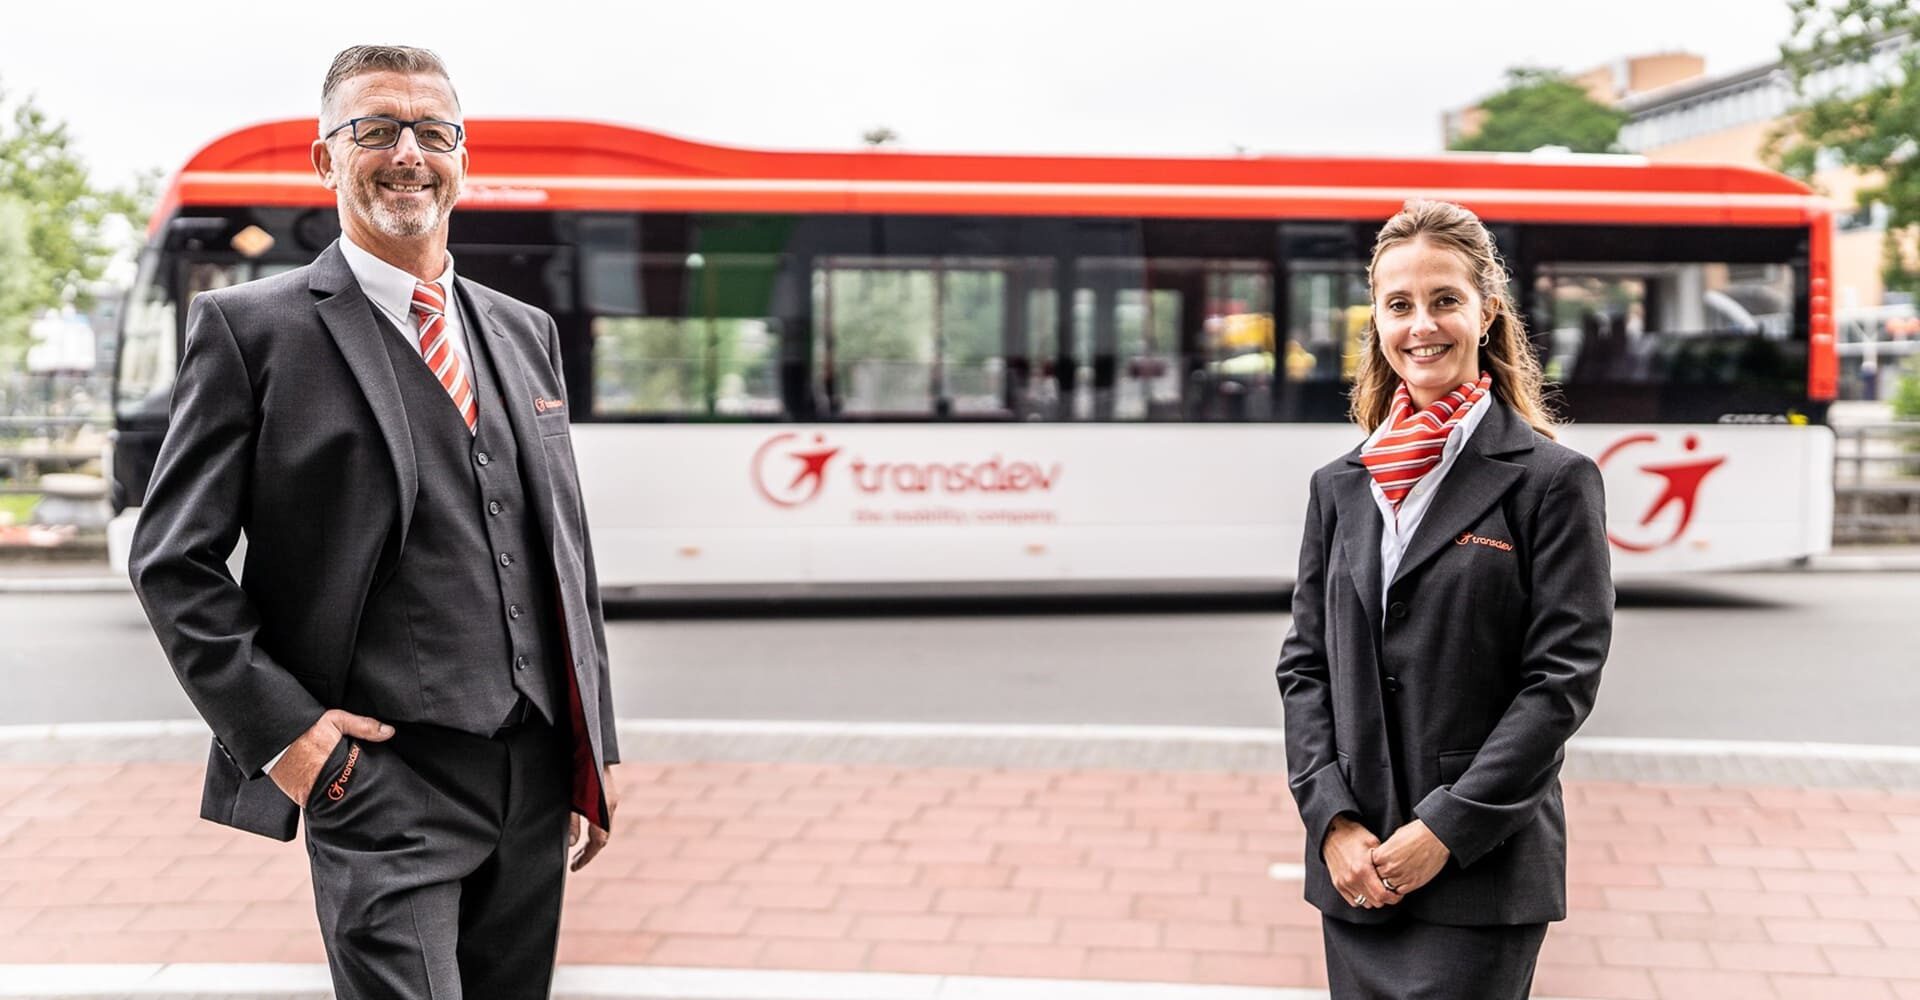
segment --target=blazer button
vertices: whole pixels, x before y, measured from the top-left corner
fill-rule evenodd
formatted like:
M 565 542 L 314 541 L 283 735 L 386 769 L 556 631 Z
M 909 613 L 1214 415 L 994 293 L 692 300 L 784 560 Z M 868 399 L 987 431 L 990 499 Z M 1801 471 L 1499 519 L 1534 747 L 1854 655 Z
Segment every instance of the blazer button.
M 1395 601 L 1389 607 L 1388 612 L 1390 617 L 1396 619 L 1406 619 L 1409 610 L 1406 603 Z
M 502 552 L 499 556 L 499 564 L 504 567 L 509 566 L 513 563 L 513 558 L 511 554 Z
M 1401 691 L 1402 686 L 1395 676 L 1388 675 L 1383 678 L 1383 685 L 1387 693 L 1396 694 Z
M 476 462 L 481 466 L 487 466 L 490 461 L 490 457 L 484 450 L 476 453 L 475 458 Z
M 495 500 L 488 503 L 488 514 L 497 516 L 502 512 L 503 506 L 499 501 Z
M 516 604 L 510 604 L 508 611 L 510 619 L 516 619 L 521 616 L 522 610 L 520 606 Z
M 524 671 L 528 665 L 527 656 L 521 655 L 516 657 L 514 664 L 515 671 Z

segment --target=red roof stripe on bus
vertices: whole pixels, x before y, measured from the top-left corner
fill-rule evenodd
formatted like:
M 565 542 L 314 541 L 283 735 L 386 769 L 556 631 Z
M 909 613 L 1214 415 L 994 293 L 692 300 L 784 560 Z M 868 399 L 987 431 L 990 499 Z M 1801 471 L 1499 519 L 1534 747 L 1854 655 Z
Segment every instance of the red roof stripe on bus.
M 1736 225 L 1798 225 L 1810 219 L 1813 207 L 1806 195 L 1416 188 L 1391 191 L 1349 187 L 1288 188 L 1244 186 L 1052 184 L 1021 183 L 690 179 L 672 178 L 535 178 L 471 175 L 460 205 L 467 210 L 535 209 L 774 212 L 991 213 L 1017 215 L 1111 215 L 1242 218 L 1385 218 L 1413 194 L 1462 202 L 1491 221 L 1631 222 Z M 323 207 L 333 205 L 332 194 L 301 174 L 195 173 L 181 176 L 176 191 L 189 204 L 251 204 Z
M 474 182 L 492 175 L 561 178 L 654 178 L 819 181 L 1031 183 L 1373 188 L 1396 194 L 1414 189 L 1662 192 L 1680 194 L 1810 196 L 1809 188 L 1781 175 L 1733 166 L 1655 164 L 1624 157 L 1614 163 L 1461 153 L 1415 158 L 1276 156 L 1224 158 L 960 155 L 883 151 L 829 152 L 757 151 L 702 144 L 634 128 L 592 122 L 482 119 L 468 122 Z M 313 119 L 291 119 L 244 128 L 213 141 L 186 164 L 184 173 L 312 174 L 310 147 L 317 130 Z

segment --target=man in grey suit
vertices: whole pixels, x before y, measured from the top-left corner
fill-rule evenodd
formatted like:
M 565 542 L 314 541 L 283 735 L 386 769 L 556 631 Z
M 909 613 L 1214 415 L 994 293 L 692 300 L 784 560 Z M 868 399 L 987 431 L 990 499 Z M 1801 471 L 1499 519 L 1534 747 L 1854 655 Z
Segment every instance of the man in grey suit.
M 617 761 L 603 621 L 570 438 L 557 329 L 547 314 L 460 277 L 447 250 L 448 221 L 469 163 L 459 104 L 442 62 L 421 48 L 358 46 L 339 53 L 325 79 L 313 162 L 322 184 L 336 192 L 343 236 L 307 267 L 194 300 L 168 428 L 134 539 L 132 581 L 185 690 L 214 732 L 201 811 L 206 819 L 290 841 L 304 812 L 316 901 L 336 990 L 342 998 L 537 998 L 549 994 L 568 851 L 587 819 L 587 841 L 572 861 L 576 871 L 605 847 L 617 798 L 610 767 Z M 249 544 L 240 581 L 225 566 L 242 530 Z

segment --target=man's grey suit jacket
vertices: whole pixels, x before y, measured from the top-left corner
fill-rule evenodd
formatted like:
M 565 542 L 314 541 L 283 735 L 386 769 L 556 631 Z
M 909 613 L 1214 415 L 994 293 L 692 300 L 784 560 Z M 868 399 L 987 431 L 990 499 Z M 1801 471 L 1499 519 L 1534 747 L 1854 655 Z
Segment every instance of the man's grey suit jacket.
M 1381 922 L 1401 913 L 1434 923 L 1469 925 L 1528 924 L 1565 917 L 1566 822 L 1558 777 L 1566 742 L 1590 712 L 1608 649 L 1614 605 L 1601 476 L 1591 460 L 1540 435 L 1493 395 L 1488 412 L 1439 486 L 1382 601 L 1381 517 L 1357 449 L 1314 473 L 1292 609 L 1293 619 L 1276 671 L 1283 698 L 1290 784 L 1307 830 L 1305 894 L 1325 915 L 1354 922 Z M 1452 853 L 1442 873 L 1393 908 L 1353 908 L 1332 885 L 1320 851 L 1329 822 L 1344 812 L 1384 840 L 1415 818 L 1423 820 Z
M 193 303 L 167 431 L 136 529 L 129 573 L 184 690 L 214 732 L 201 807 L 204 818 L 286 841 L 297 829 L 298 809 L 264 773 L 263 766 L 342 699 L 364 602 L 405 546 L 418 486 L 414 452 L 398 383 L 371 306 L 336 243 L 305 268 L 198 296 Z M 573 705 L 574 808 L 605 826 L 607 819 L 600 766 L 618 761 L 602 614 L 565 406 L 535 405 L 535 400 L 565 400 L 557 328 L 546 313 L 462 278 L 456 289 L 496 362 L 535 517 L 552 560 Z M 235 583 L 225 563 L 242 530 L 248 542 L 241 582 Z M 411 662 L 395 650 L 396 669 Z

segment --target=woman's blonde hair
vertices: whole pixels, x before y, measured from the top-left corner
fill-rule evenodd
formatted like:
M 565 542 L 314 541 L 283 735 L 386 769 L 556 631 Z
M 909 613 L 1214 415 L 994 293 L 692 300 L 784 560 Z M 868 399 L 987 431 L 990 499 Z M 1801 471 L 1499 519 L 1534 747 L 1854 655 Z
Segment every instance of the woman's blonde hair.
M 1377 236 L 1368 268 L 1369 299 L 1374 301 L 1374 273 L 1384 252 L 1421 239 L 1459 255 L 1475 277 L 1478 294 L 1492 307 L 1493 319 L 1480 352 L 1482 367 L 1492 374 L 1492 391 L 1540 433 L 1554 438 L 1555 419 L 1544 398 L 1543 371 L 1508 294 L 1509 275 L 1495 248 L 1491 234 L 1477 216 L 1461 206 L 1441 201 L 1413 200 L 1386 222 Z M 1386 359 L 1371 315 L 1362 334 L 1362 351 L 1350 400 L 1350 417 L 1370 432 L 1386 420 L 1399 378 Z

